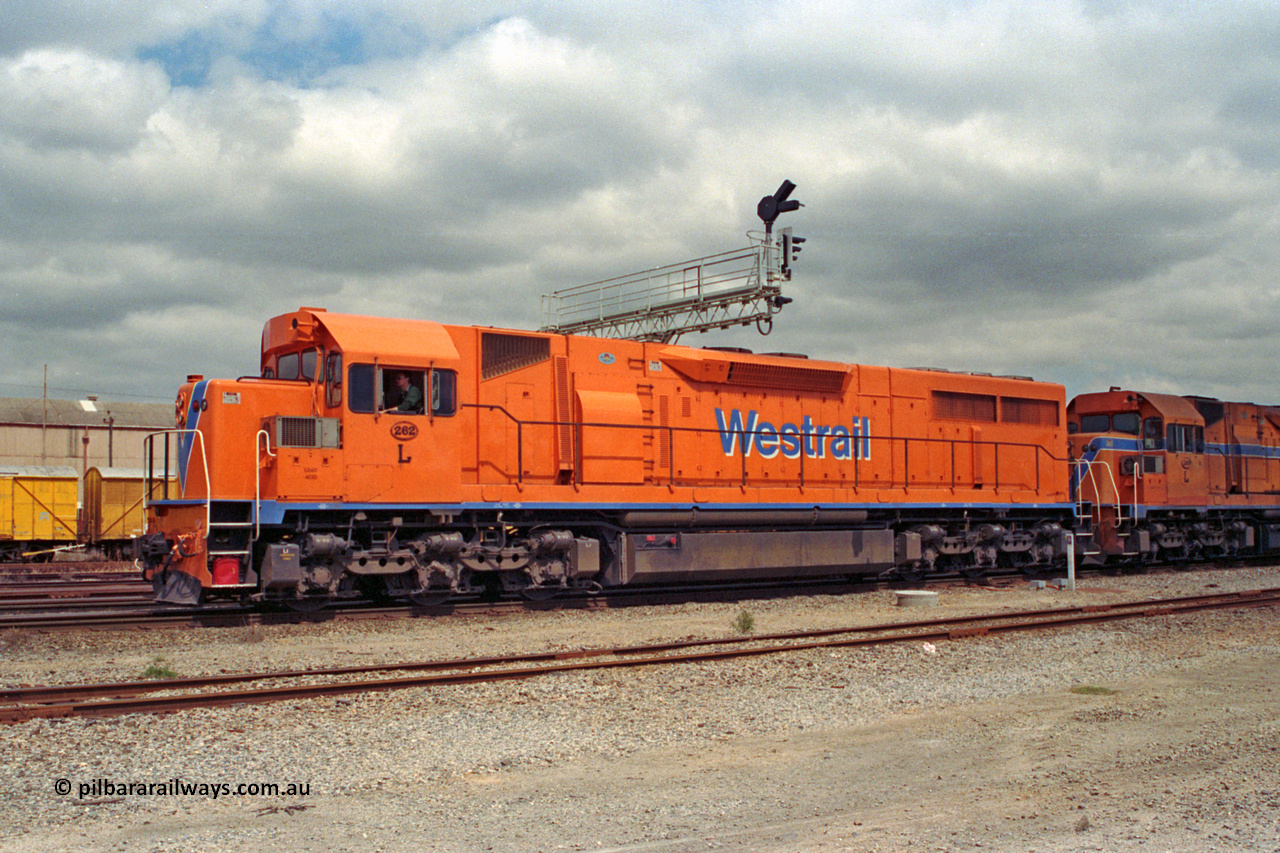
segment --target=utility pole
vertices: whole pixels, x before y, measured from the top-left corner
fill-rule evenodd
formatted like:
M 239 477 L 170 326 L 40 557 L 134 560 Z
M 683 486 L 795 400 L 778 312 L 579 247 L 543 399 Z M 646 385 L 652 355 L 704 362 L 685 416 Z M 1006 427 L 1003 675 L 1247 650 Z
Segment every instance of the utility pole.
M 42 451 L 41 455 L 43 464 L 47 464 L 47 435 L 48 413 L 47 380 L 47 375 L 48 365 L 45 363 L 42 397 Z

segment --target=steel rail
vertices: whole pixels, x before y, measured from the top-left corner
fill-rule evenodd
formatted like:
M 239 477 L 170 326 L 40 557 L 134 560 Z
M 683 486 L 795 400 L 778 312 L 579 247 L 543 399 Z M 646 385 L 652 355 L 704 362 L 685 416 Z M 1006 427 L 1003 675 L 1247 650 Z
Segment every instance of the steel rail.
M 53 612 L 63 616 L 68 609 L 119 607 L 147 608 L 154 607 L 149 590 L 147 593 L 111 593 L 51 596 L 36 598 L 8 598 L 0 599 L 0 628 L 9 627 L 5 619 L 20 613 Z
M 544 601 L 512 600 L 489 602 L 465 599 L 427 606 L 404 603 L 383 606 L 362 600 L 336 601 L 316 611 L 264 610 L 233 601 L 217 602 L 193 608 L 140 601 L 128 609 L 105 609 L 110 602 L 70 597 L 62 599 L 67 612 L 15 612 L 35 610 L 30 606 L 12 608 L 7 614 L 0 598 L 0 630 L 21 629 L 45 632 L 76 630 L 123 630 L 216 627 L 246 627 L 251 625 L 294 624 L 367 619 L 489 615 L 520 609 L 527 611 L 560 610 L 590 610 L 602 608 L 668 605 L 674 603 L 726 601 L 806 594 L 840 595 L 901 586 L 904 581 L 892 578 L 855 577 L 802 579 L 784 584 L 772 581 L 725 584 L 703 584 L 658 588 L 617 588 L 600 594 L 559 596 Z M 1025 580 L 1022 572 L 993 572 L 979 578 L 953 573 L 934 575 L 923 583 L 944 588 L 956 585 L 1007 588 Z
M 540 652 L 520 655 L 260 673 L 245 673 L 183 679 L 91 685 L 60 685 L 0 690 L 0 723 L 14 723 L 38 717 L 110 716 L 131 713 L 164 713 L 193 708 L 258 703 L 420 687 L 515 680 L 571 671 L 712 661 L 823 648 L 857 647 L 915 641 L 945 641 L 1017 631 L 1036 630 L 1234 607 L 1259 607 L 1280 605 L 1280 588 L 1054 609 L 986 614 L 744 637 L 697 639 L 636 646 Z M 395 672 L 431 672 L 423 675 L 317 684 L 285 684 L 262 688 L 147 696 L 141 694 L 259 681 Z M 710 650 L 683 651 L 703 646 Z
M 100 595 L 125 594 L 152 594 L 152 584 L 131 580 L 91 580 L 84 581 L 27 582 L 11 583 L 0 583 L 0 603 L 12 599 L 39 598 L 86 598 Z

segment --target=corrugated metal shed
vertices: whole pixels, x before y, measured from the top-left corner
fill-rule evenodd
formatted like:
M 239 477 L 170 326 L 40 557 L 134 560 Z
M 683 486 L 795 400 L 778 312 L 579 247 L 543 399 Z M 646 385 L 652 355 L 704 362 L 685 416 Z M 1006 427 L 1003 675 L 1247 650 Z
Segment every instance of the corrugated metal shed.
M 103 401 L 86 401 L 31 398 L 0 398 L 0 466 L 36 465 L 72 465 L 82 473 L 94 465 L 114 465 L 124 467 L 139 467 L 145 465 L 143 442 L 145 436 L 174 428 L 174 412 L 172 404 Z
M 103 400 L 89 401 L 31 398 L 12 398 L 0 397 L 0 424 L 101 427 L 108 416 L 112 418 L 116 427 L 142 427 L 161 429 L 173 427 L 174 408 L 172 403 L 150 403 L 107 401 Z
M 56 478 L 60 477 L 75 478 L 80 474 L 74 466 L 54 465 L 0 465 L 0 478 L 26 477 L 35 478 Z

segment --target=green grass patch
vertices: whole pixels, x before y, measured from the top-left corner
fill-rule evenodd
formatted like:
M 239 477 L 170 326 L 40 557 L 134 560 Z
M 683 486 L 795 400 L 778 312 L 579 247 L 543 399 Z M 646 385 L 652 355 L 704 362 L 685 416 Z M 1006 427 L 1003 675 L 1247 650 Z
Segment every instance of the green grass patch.
M 173 669 L 165 659 L 158 657 L 142 671 L 143 677 L 153 679 L 173 679 L 178 677 L 177 671 Z
M 1079 686 L 1071 688 L 1070 692 L 1081 695 L 1115 695 L 1118 691 L 1106 687 L 1086 685 L 1087 686 Z
M 755 627 L 755 618 L 750 612 L 744 609 L 738 613 L 733 622 L 733 630 L 739 634 L 747 634 L 752 633 Z

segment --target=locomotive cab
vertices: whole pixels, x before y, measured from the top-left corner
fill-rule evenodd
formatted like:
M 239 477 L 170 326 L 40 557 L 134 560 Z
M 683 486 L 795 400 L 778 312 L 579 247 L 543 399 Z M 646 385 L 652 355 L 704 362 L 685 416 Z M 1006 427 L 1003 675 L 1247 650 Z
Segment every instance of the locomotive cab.
M 291 602 L 358 594 L 344 563 L 362 559 L 368 575 L 405 573 L 412 561 L 396 552 L 394 522 L 404 513 L 380 513 L 379 505 L 409 491 L 448 506 L 459 501 L 457 351 L 443 328 L 434 323 L 382 321 L 372 330 L 366 318 L 327 314 L 322 309 L 305 309 L 270 319 L 263 330 L 260 376 L 228 381 L 191 377 L 178 397 L 178 494 L 150 503 L 149 533 L 140 548 L 159 601 L 192 604 L 209 597 L 253 597 Z M 342 502 L 347 509 L 341 530 L 313 527 L 325 518 L 326 505 Z M 362 531 L 351 530 L 351 508 L 370 520 Z M 304 570 L 302 556 L 323 551 L 311 569 Z

